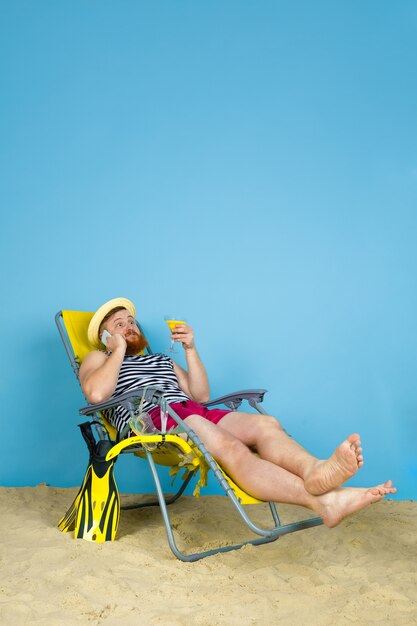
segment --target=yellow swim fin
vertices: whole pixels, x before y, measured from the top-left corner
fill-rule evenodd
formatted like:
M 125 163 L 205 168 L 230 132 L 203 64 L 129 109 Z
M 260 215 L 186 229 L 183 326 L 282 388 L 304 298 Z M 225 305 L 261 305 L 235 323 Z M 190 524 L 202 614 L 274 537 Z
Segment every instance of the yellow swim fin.
M 110 541 L 115 539 L 120 516 L 120 499 L 114 475 L 114 464 L 118 457 L 109 461 L 104 460 L 109 450 L 114 444 L 107 440 L 101 440 L 96 443 L 91 431 L 91 423 L 88 422 L 79 426 L 90 450 L 90 461 L 81 488 L 67 512 L 59 522 L 58 526 L 61 531 L 66 532 L 74 530 L 74 537 L 96 542 Z

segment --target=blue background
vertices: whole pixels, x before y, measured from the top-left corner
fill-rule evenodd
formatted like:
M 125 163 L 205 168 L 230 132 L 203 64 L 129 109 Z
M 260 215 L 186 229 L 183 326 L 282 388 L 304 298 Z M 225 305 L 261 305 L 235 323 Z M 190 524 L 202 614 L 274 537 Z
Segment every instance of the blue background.
M 373 485 L 392 477 L 399 489 L 397 499 L 416 498 L 417 458 L 417 297 L 416 284 L 417 184 L 416 115 L 417 7 L 414 1 L 232 1 L 2 1 L 0 5 L 1 122 L 0 165 L 2 307 L 1 311 L 1 403 L 2 425 L 1 484 L 16 486 L 45 482 L 63 487 L 81 484 L 88 455 L 77 428 L 84 400 L 66 358 L 52 318 L 61 307 L 92 311 L 112 296 L 132 297 L 155 351 L 165 349 L 169 340 L 162 316 L 174 308 L 184 312 L 195 329 L 199 350 L 209 372 L 213 396 L 246 387 L 267 387 L 265 407 L 282 421 L 288 431 L 316 455 L 327 456 L 351 431 L 362 433 L 366 464 L 350 484 Z M 137 478 L 141 463 L 124 457 L 116 466 L 120 490 L 143 491 L 151 487 L 148 476 Z

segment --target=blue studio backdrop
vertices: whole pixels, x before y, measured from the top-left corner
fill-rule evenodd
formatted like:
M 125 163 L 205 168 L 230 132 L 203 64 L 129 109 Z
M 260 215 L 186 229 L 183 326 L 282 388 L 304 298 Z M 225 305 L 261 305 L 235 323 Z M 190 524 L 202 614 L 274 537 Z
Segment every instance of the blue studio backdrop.
M 398 488 L 397 499 L 417 498 L 417 301 L 416 278 L 417 190 L 416 113 L 417 7 L 414 1 L 317 2 L 299 1 L 108 1 L 72 2 L 3 0 L 0 5 L 1 139 L 0 143 L 1 261 L 2 282 L 0 379 L 3 451 L 0 458 L 0 483 L 9 487 L 47 483 L 63 487 L 80 485 L 87 463 L 87 450 L 78 430 L 78 408 L 86 404 L 65 356 L 53 319 L 60 308 L 93 310 L 113 296 L 131 297 L 155 352 L 169 345 L 163 314 L 180 309 L 195 329 L 197 345 L 210 376 L 212 396 L 247 387 L 266 387 L 265 408 L 283 422 L 288 432 L 319 457 L 325 457 L 351 432 L 361 433 L 366 463 L 350 484 L 371 486 L 391 478 Z M 115 468 L 120 490 L 142 492 L 152 488 L 146 467 L 134 459 L 122 458 Z

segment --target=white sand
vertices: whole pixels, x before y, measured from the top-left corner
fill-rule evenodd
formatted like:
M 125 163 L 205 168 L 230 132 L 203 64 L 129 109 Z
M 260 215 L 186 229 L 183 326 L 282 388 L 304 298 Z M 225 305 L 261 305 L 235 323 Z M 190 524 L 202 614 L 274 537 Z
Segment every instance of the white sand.
M 56 526 L 78 489 L 60 489 L 40 485 L 34 488 L 1 488 L 1 552 L 0 623 L 15 626 L 26 624 L 38 626 L 81 624 L 190 626 L 243 625 L 305 625 L 382 624 L 410 626 L 417 623 L 417 502 L 386 501 L 370 506 L 331 531 L 321 526 L 285 536 L 274 543 L 209 557 L 193 564 L 177 561 L 169 549 L 160 513 L 157 508 L 122 512 L 117 541 L 99 544 L 74 539 L 72 535 L 59 532 Z M 201 498 L 184 497 L 170 508 L 180 547 L 186 549 L 212 547 L 222 527 L 232 542 L 250 536 L 225 497 L 206 496 Z M 279 506 L 283 522 L 308 516 L 308 512 L 296 507 Z M 267 520 L 264 510 L 256 514 L 257 521 Z

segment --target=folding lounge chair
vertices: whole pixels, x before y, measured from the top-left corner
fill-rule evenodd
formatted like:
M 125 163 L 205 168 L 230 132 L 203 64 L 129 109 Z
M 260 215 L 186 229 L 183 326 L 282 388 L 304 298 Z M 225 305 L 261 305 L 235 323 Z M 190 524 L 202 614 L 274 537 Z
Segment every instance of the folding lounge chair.
M 198 437 L 176 413 L 165 399 L 162 391 L 156 387 L 139 388 L 97 405 L 89 405 L 79 410 L 81 415 L 90 416 L 90 421 L 79 425 L 90 452 L 90 460 L 83 483 L 74 501 L 58 525 L 61 531 L 74 531 L 75 537 L 97 542 L 115 539 L 121 509 L 139 508 L 149 506 L 160 506 L 170 548 L 176 557 L 184 561 L 194 561 L 213 554 L 237 549 L 247 544 L 258 545 L 274 541 L 282 535 L 322 524 L 321 518 L 311 518 L 289 524 L 281 525 L 275 502 L 262 503 L 239 488 L 223 471 L 206 449 Z M 177 500 L 195 475 L 200 475 L 195 492 L 205 483 L 208 469 L 212 471 L 219 484 L 249 529 L 259 537 L 232 545 L 221 545 L 214 549 L 186 554 L 179 549 L 175 540 L 167 506 Z M 129 425 L 123 433 L 118 433 L 106 420 L 102 411 L 121 404 L 134 416 L 143 397 L 163 407 L 174 419 L 179 426 L 174 432 L 131 436 Z M 114 464 L 121 453 L 132 453 L 147 460 L 155 485 L 157 498 L 149 502 L 120 506 L 120 500 L 114 476 Z M 58 312 L 55 318 L 63 343 L 77 379 L 79 379 L 79 368 L 86 355 L 95 348 L 88 343 L 87 328 L 94 313 L 64 310 Z M 261 406 L 266 389 L 236 392 L 205 403 L 205 407 L 222 404 L 236 411 L 244 400 L 259 413 L 267 414 Z M 156 465 L 170 466 L 173 474 L 185 467 L 187 475 L 177 493 L 165 497 Z M 272 517 L 272 528 L 261 528 L 253 523 L 243 507 L 247 504 L 268 504 Z M 176 431 L 187 432 L 187 441 L 177 435 Z

